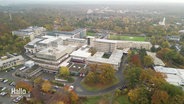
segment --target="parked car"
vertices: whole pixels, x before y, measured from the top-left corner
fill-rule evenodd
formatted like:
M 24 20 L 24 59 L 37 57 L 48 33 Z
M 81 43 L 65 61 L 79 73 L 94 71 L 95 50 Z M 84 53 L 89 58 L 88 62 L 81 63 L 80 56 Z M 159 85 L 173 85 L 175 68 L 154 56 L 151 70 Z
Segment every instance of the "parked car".
M 15 67 L 12 67 L 11 70 L 15 70 Z
M 0 94 L 1 96 L 5 96 L 9 93 L 5 92 L 1 92 Z
M 3 81 L 4 83 L 8 82 L 8 79 L 6 79 Z
M 73 90 L 74 88 L 75 87 L 71 85 L 70 87 L 69 85 L 69 91 Z
M 58 86 L 54 86 L 55 89 L 58 89 L 60 87 Z
M 13 86 L 17 85 L 16 84 L 15 82 L 12 82 L 8 85 Z
M 8 88 L 4 87 L 0 90 L 3 91 L 7 89 Z
M 13 102 L 18 103 L 23 97 L 24 96 L 19 96 L 14 99 L 13 98 Z

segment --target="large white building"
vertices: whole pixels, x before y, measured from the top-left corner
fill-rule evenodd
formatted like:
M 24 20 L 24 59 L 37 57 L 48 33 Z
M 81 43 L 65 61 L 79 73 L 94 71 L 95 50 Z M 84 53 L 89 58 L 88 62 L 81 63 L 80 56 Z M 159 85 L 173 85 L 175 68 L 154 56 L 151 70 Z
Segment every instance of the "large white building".
M 184 85 L 184 69 L 179 69 L 166 67 L 160 66 L 155 66 L 154 69 L 157 73 L 158 72 L 165 74 L 163 75 L 167 75 L 166 76 L 165 80 L 169 83 L 177 86 Z
M 133 41 L 124 41 L 114 40 L 98 39 L 93 39 L 93 43 L 92 41 L 91 44 L 92 42 L 95 49 L 96 47 L 97 51 L 106 52 L 111 52 L 117 49 L 131 48 L 135 48 L 139 49 L 144 48 L 147 50 L 149 50 L 152 46 L 153 45 L 149 42 L 145 42 Z
M 62 57 L 66 55 L 67 55 L 71 54 L 75 49 L 76 51 L 76 46 L 72 46 L 68 45 L 69 46 L 63 46 L 61 45 L 57 47 L 52 47 L 46 48 L 36 53 L 36 57 L 39 58 L 49 60 L 53 60 L 54 61 L 58 60 Z
M 104 52 L 114 52 L 112 51 L 116 50 L 117 46 L 117 41 L 102 39 L 95 39 L 94 42 L 94 47 L 97 51 Z
M 85 63 L 86 59 L 91 56 L 91 53 L 89 51 L 90 48 L 86 45 L 83 46 L 77 50 L 73 52 L 70 54 L 71 60 L 73 62 L 81 63 Z
M 88 57 L 86 61 L 88 65 L 89 64 L 109 64 L 113 66 L 115 70 L 119 70 L 118 69 L 120 66 L 121 60 L 123 55 L 123 51 L 121 50 L 116 50 L 111 53 L 110 54 L 108 58 L 103 56 L 105 55 L 103 54 L 107 54 L 104 52 L 97 52 L 92 56 Z
M 86 29 L 84 29 L 80 28 L 82 29 L 78 29 L 71 31 L 53 31 L 44 33 L 47 35 L 54 36 L 65 36 L 71 38 L 85 38 L 86 36 Z
M 45 31 L 47 30 L 43 27 L 39 27 L 35 26 L 31 27 L 33 26 L 29 27 L 25 29 L 21 29 L 17 31 L 12 31 L 12 35 L 14 35 L 24 38 L 28 37 L 30 40 L 33 40 L 35 37 L 36 36 L 40 35 Z
M 18 56 L 13 56 L 8 58 L 7 56 L 1 57 L 0 62 L 0 70 L 4 70 L 12 67 L 15 66 L 22 64 L 23 64 L 24 60 L 24 58 L 20 55 Z

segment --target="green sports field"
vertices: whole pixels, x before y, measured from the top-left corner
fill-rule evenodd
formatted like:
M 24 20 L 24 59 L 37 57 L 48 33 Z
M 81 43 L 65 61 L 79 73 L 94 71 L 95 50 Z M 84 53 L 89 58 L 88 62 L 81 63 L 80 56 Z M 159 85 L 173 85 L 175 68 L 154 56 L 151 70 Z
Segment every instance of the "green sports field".
M 110 35 L 110 39 L 115 40 L 121 40 L 134 41 L 146 41 L 146 37 L 140 36 L 124 36 L 114 35 Z

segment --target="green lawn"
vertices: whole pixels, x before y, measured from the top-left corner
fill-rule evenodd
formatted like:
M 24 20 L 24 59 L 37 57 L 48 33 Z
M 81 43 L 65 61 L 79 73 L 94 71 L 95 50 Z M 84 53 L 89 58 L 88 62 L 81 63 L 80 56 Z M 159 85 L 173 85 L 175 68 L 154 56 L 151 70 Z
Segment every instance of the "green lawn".
M 100 96 L 96 96 L 88 97 L 87 98 L 85 101 L 84 100 L 82 104 L 98 104 L 100 100 L 104 99 L 105 100 L 109 102 L 111 100 L 112 94 L 113 93 L 108 93 L 108 94 Z M 131 104 L 130 101 L 129 101 L 127 96 L 126 95 L 122 95 L 116 98 L 115 96 L 113 99 L 113 100 L 112 104 Z
M 113 101 L 119 102 L 117 103 L 121 104 L 131 104 L 130 101 L 129 101 L 127 96 L 123 95 L 122 95 L 118 97 Z
M 95 33 L 89 32 L 87 32 L 87 36 L 95 36 Z
M 114 35 L 110 35 L 110 39 L 115 40 L 121 40 L 134 41 L 146 41 L 146 37 L 140 36 L 124 36 Z
M 87 101 L 86 101 L 81 104 L 95 104 L 100 100 L 102 96 L 95 96 L 93 97 L 89 97 L 88 96 Z

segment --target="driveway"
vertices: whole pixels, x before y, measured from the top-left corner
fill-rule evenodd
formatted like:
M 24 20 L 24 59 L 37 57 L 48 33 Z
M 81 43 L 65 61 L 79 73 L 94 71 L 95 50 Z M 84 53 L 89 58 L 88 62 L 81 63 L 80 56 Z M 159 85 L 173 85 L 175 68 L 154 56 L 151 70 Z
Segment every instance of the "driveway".
M 98 91 L 90 91 L 86 90 L 83 86 L 81 86 L 80 82 L 84 79 L 80 77 L 74 82 L 74 83 L 73 85 L 77 87 L 75 87 L 75 91 L 78 95 L 79 96 L 93 96 L 102 95 L 112 91 L 118 88 L 122 87 L 122 86 L 124 83 L 123 73 L 123 69 L 125 69 L 125 62 L 127 58 L 127 56 L 123 56 L 125 57 L 123 58 L 119 69 L 116 73 L 117 78 L 119 79 L 119 83 L 116 84 L 108 88 Z

